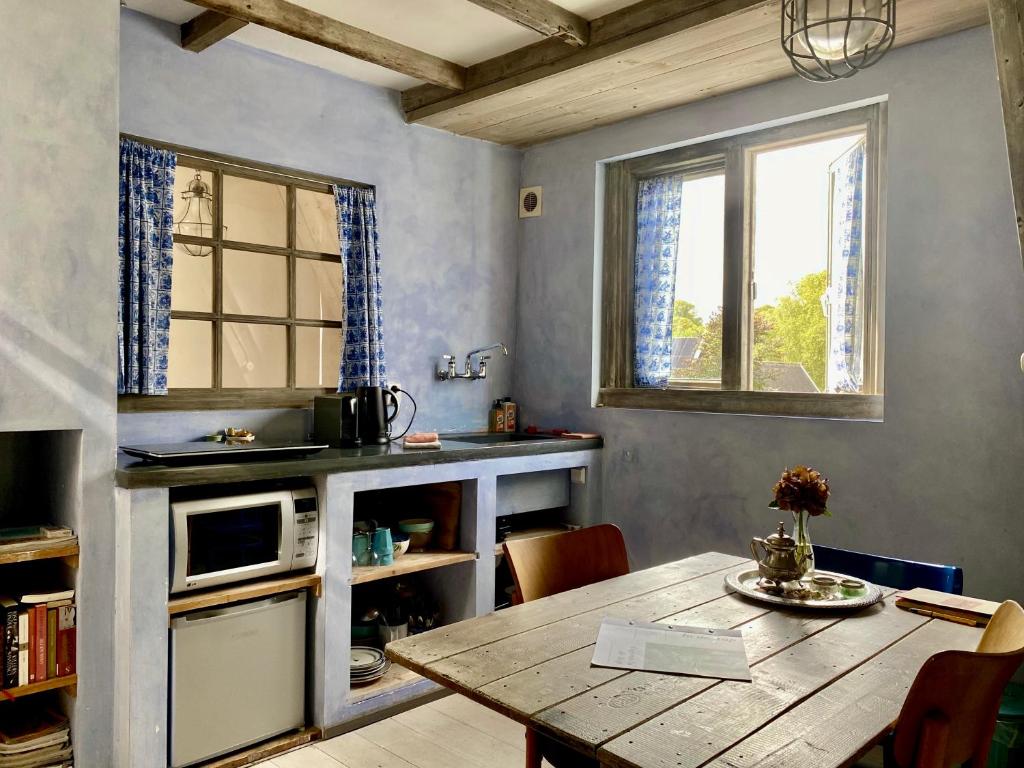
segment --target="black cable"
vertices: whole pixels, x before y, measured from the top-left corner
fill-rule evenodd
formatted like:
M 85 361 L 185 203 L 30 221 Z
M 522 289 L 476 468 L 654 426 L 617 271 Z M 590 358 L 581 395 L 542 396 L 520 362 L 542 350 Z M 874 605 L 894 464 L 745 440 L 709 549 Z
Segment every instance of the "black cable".
M 404 431 L 400 434 L 393 437 L 390 431 L 390 424 L 388 429 L 387 438 L 389 442 L 402 438 L 408 433 L 416 417 L 417 411 L 417 405 L 415 400 L 410 393 L 394 385 L 389 388 L 393 393 L 403 393 L 412 403 L 413 409 L 413 413 Z

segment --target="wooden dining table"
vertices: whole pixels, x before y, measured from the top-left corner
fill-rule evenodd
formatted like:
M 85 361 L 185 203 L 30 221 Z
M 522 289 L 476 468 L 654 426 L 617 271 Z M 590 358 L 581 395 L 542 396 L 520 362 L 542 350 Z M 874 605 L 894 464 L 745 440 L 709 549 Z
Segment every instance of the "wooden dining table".
M 851 765 L 878 742 L 896 718 L 915 675 L 931 654 L 950 649 L 974 649 L 982 630 L 897 609 L 890 589 L 881 602 L 855 612 L 782 609 L 733 594 L 724 584 L 725 575 L 754 567 L 749 559 L 711 551 L 443 627 L 388 644 L 386 652 L 392 660 L 609 766 L 636 768 L 753 768 L 834 768 Z M 753 680 L 745 682 L 595 667 L 591 663 L 598 630 L 604 616 L 691 626 L 741 629 Z

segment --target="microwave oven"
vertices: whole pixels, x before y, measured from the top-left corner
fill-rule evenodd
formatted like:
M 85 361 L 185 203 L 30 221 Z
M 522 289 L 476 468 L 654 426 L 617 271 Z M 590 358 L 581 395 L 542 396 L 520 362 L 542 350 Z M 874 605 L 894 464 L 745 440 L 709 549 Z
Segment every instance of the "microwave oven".
M 319 541 L 319 516 L 316 491 L 313 487 L 175 502 L 171 503 L 172 537 L 171 568 L 171 593 L 185 592 L 315 566 Z

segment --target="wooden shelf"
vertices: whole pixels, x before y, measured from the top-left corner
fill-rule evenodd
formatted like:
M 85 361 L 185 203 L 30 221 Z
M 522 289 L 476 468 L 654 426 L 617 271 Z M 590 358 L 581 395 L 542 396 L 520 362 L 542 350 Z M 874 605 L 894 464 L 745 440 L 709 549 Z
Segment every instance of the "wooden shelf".
M 77 692 L 74 690 L 77 685 L 77 675 L 73 674 L 66 676 L 54 678 L 14 688 L 0 690 L 0 699 L 14 699 L 46 691 L 64 688 L 72 689 L 69 691 L 73 696 Z
M 369 582 L 404 574 L 428 570 L 477 559 L 476 554 L 467 552 L 426 552 L 420 553 L 408 552 L 395 560 L 394 564 L 389 566 L 354 566 L 350 584 L 357 584 Z
M 321 730 L 316 727 L 308 727 L 255 745 L 238 752 L 201 764 L 199 768 L 239 768 L 252 765 L 320 738 Z
M 28 544 L 25 548 L 12 551 L 0 551 L 0 565 L 33 561 L 56 558 L 62 558 L 68 561 L 73 568 L 78 566 L 79 545 L 77 537 L 49 542 L 44 541 Z
M 365 685 L 351 687 L 348 700 L 350 704 L 359 702 L 415 684 L 426 679 L 422 676 L 398 664 L 393 664 L 388 672 L 378 681 Z
M 249 599 L 258 598 L 299 589 L 310 588 L 318 598 L 321 593 L 321 576 L 317 574 L 304 574 L 260 581 L 186 594 L 168 600 L 168 613 L 172 616 L 190 611 L 208 608 Z

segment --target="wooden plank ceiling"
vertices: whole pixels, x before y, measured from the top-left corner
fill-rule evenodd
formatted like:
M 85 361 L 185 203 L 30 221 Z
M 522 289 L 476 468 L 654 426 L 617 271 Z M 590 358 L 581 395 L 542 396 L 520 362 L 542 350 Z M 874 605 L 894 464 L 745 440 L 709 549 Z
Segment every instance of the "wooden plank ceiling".
M 794 75 L 780 42 L 780 0 L 643 0 L 589 21 L 550 0 L 465 0 L 524 26 L 544 37 L 537 43 L 467 66 L 392 41 L 284 0 L 191 0 L 207 11 L 182 27 L 182 45 L 192 50 L 201 50 L 250 22 L 417 78 L 426 83 L 402 92 L 402 106 L 408 121 L 504 144 L 526 146 L 628 118 Z M 988 23 L 988 0 L 897 0 L 897 47 Z M 1016 7 L 1021 0 L 995 0 Z
M 432 86 L 422 86 L 403 92 L 403 104 L 409 121 L 500 143 L 524 146 L 795 74 L 780 45 L 780 0 L 726 0 L 715 3 L 654 1 L 630 7 L 591 22 L 591 41 L 585 48 L 572 50 L 548 41 L 467 68 L 466 90 L 453 94 Z M 987 23 L 986 0 L 898 0 L 896 45 L 904 45 Z M 670 14 L 688 6 L 688 12 Z

